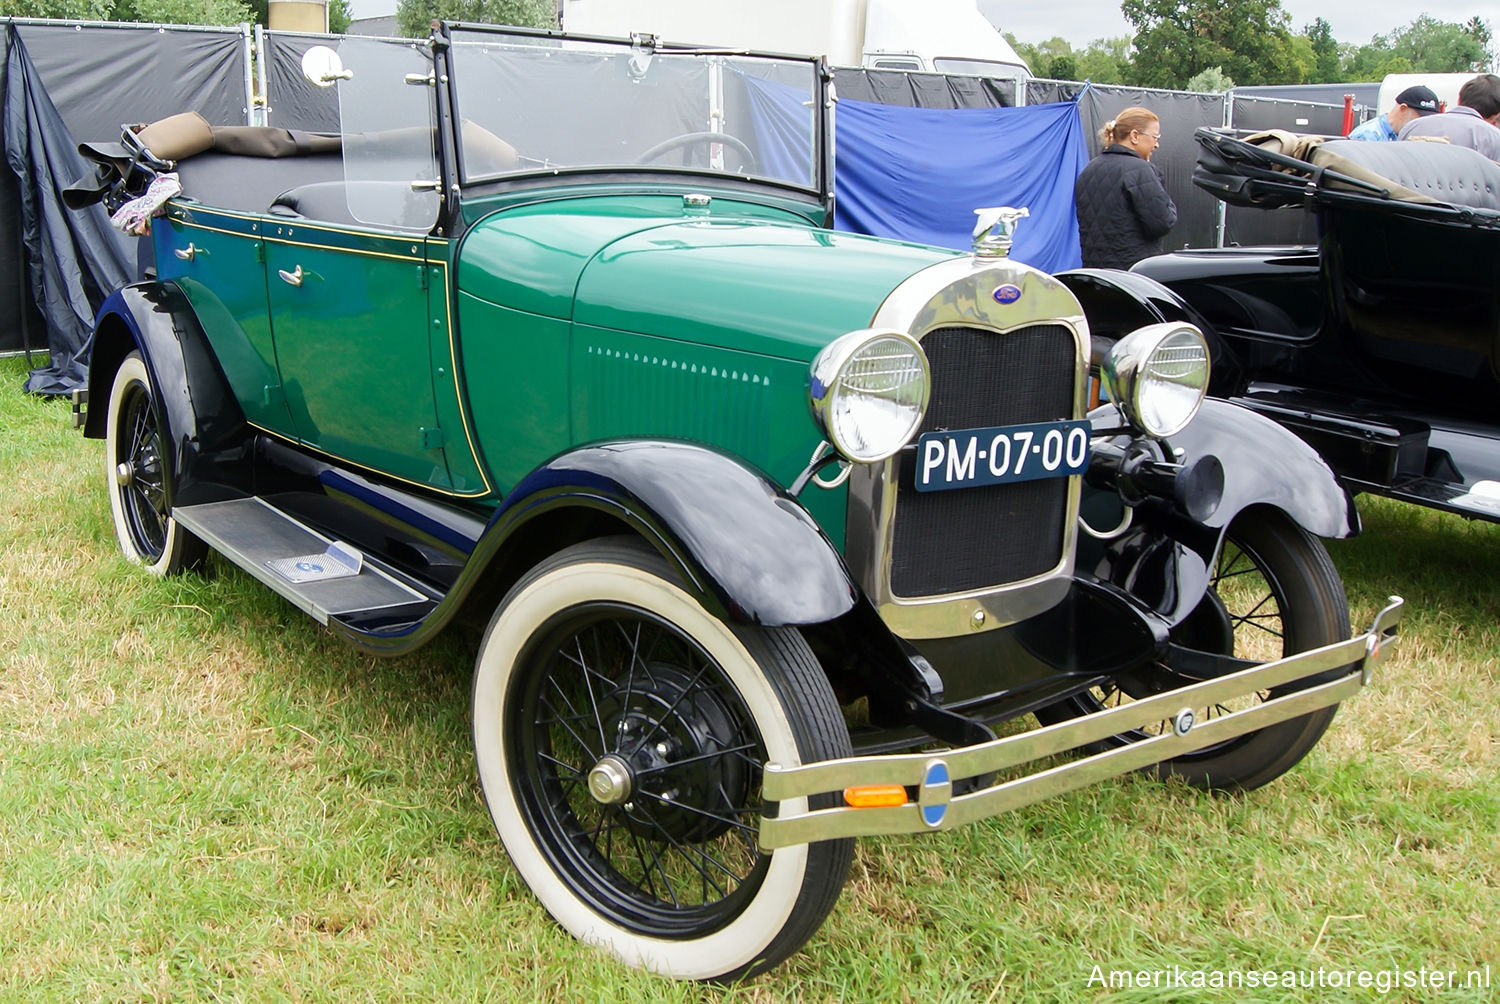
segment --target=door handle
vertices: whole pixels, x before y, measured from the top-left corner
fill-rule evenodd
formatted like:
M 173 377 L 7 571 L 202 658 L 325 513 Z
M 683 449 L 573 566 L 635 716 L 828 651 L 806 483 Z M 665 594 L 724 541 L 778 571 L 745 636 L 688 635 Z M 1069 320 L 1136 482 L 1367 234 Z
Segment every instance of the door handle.
M 205 249 L 199 249 L 191 242 L 186 248 L 180 249 L 174 249 L 174 255 L 179 259 L 187 261 L 193 261 L 197 255 L 202 255 L 207 256 L 209 252 Z
M 299 264 L 292 273 L 285 270 L 278 270 L 279 277 L 285 282 L 292 286 L 299 287 L 302 285 L 304 277 L 303 269 Z

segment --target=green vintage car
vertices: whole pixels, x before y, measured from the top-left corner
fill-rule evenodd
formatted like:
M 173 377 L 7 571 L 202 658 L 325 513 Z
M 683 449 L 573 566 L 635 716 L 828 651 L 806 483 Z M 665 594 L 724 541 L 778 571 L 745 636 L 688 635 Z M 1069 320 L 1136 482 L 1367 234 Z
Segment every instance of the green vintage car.
M 357 647 L 399 656 L 462 624 L 478 625 L 472 720 L 479 781 L 501 839 L 518 871 L 559 924 L 629 963 L 686 979 L 733 979 L 769 968 L 807 942 L 836 903 L 859 835 L 943 831 L 1123 772 L 1147 769 L 1230 790 L 1263 785 L 1297 763 L 1386 652 L 1401 601 L 1352 638 L 1342 585 L 1318 539 L 1357 531 L 1350 500 L 1315 453 L 1263 417 L 1203 397 L 1210 361 L 1198 329 L 1127 277 L 1086 318 L 1072 289 L 1100 276 L 1052 277 L 1005 257 L 1016 212 L 981 210 L 968 254 L 832 231 L 832 79 L 824 62 L 445 23 L 424 43 L 354 38 L 308 52 L 303 68 L 340 112 L 337 135 L 216 129 L 202 152 L 150 148 L 130 132 L 115 203 L 174 166 L 183 188 L 153 221 L 154 275 L 114 293 L 99 315 L 80 423 L 106 445 L 106 480 L 121 548 L 153 573 L 179 572 L 215 550 Z M 1090 328 L 1113 341 L 1095 357 Z M 1090 400 L 1096 368 L 1108 401 Z

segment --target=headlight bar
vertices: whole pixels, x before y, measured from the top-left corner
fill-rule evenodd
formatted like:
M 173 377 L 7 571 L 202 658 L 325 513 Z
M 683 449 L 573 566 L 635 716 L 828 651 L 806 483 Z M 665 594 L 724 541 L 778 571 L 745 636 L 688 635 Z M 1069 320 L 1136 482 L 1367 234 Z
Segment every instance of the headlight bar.
M 1404 601 L 1394 595 L 1376 616 L 1369 631 L 1354 638 L 1039 729 L 956 750 L 838 759 L 789 768 L 766 764 L 762 797 L 779 811 L 761 818 L 760 845 L 767 850 L 819 840 L 862 835 L 927 832 L 954 828 L 1160 762 L 1335 704 L 1357 693 L 1391 649 Z M 1062 764 L 963 795 L 952 796 L 953 780 L 987 775 L 1167 720 L 1174 726 L 1162 735 Z M 786 801 L 821 793 L 878 785 L 899 785 L 916 790 L 916 798 L 899 807 L 807 809 L 788 806 Z M 1346 667 L 1348 672 L 1333 680 L 1200 723 L 1193 721 L 1191 710 Z

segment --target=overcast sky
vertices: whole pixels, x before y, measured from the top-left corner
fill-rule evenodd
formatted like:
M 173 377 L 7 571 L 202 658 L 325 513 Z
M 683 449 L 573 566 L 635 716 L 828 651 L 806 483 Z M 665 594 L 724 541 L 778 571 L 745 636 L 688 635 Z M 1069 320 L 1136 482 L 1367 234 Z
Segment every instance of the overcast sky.
M 1408 24 L 1424 13 L 1442 21 L 1461 23 L 1476 15 L 1486 18 L 1493 28 L 1500 29 L 1494 0 L 1297 0 L 1282 0 L 1282 8 L 1290 14 L 1292 31 L 1299 31 L 1319 16 L 1328 21 L 1337 41 L 1358 44 L 1366 44 L 1374 36 Z M 1003 31 L 1013 34 L 1018 40 L 1034 44 L 1060 35 L 1076 48 L 1084 48 L 1094 39 L 1134 34 L 1120 13 L 1119 0 L 978 0 L 980 9 Z

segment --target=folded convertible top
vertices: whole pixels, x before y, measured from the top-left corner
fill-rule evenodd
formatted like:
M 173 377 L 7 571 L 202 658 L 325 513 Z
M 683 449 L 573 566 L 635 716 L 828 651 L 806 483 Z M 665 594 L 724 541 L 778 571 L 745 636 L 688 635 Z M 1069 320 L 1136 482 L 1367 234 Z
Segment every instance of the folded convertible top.
M 1444 143 L 1409 141 L 1382 143 L 1304 136 L 1278 130 L 1237 138 L 1221 130 L 1202 128 L 1194 135 L 1200 146 L 1199 162 L 1194 172 L 1194 183 L 1229 204 L 1269 208 L 1305 205 L 1311 198 L 1326 197 L 1477 210 L 1500 217 L 1500 166 L 1475 151 Z

